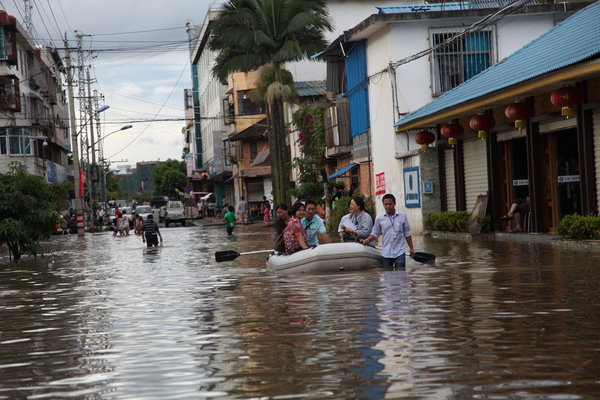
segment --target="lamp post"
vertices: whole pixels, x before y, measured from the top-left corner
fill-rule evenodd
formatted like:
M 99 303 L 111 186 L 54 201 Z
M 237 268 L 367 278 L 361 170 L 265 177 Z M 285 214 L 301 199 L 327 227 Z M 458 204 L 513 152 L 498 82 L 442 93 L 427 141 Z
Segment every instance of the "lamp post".
M 106 202 L 106 178 L 105 163 L 106 159 L 101 159 L 100 162 L 102 163 L 101 168 L 101 174 L 99 180 L 101 183 L 101 189 L 102 197 L 101 201 Z M 88 150 L 98 144 L 111 135 L 115 133 L 130 129 L 134 126 L 132 125 L 124 125 L 120 129 L 110 132 L 96 141 L 87 146 Z M 97 112 L 105 111 L 109 106 L 105 106 L 100 108 Z M 95 172 L 98 167 L 95 162 L 95 157 L 93 157 L 94 161 L 93 168 Z M 92 179 L 92 185 L 94 185 L 95 175 Z M 94 154 L 95 149 L 92 149 L 92 154 Z
M 97 167 L 96 162 L 95 145 L 102 140 L 100 138 L 95 142 L 93 123 L 94 116 L 109 109 L 111 106 L 105 105 L 99 108 L 94 112 L 91 108 L 91 101 L 90 104 L 90 115 L 88 120 L 90 123 L 90 139 L 92 143 L 85 148 L 88 153 L 91 148 L 91 156 L 92 160 L 87 169 L 91 181 L 88 185 L 89 191 L 89 221 L 94 221 L 94 205 L 96 202 L 96 196 L 97 192 L 96 188 L 98 180 Z M 100 136 L 99 131 L 97 136 Z

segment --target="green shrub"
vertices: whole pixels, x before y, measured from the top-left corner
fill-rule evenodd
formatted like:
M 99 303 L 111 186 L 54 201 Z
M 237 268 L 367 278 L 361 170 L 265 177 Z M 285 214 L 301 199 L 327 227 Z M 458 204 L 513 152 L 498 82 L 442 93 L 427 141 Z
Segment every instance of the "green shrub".
M 449 212 L 429 213 L 425 221 L 425 227 L 431 230 L 454 232 L 468 232 L 468 225 L 469 213 L 465 211 L 447 211 Z
M 562 219 L 555 231 L 557 234 L 570 237 L 574 239 L 591 239 L 596 240 L 600 239 L 600 216 L 583 216 L 575 214 L 571 214 L 562 218 Z

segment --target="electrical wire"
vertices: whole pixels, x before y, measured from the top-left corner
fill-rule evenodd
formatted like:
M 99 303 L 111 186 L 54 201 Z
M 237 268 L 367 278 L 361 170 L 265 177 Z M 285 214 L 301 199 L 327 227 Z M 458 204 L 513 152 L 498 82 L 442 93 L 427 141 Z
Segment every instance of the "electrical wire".
M 156 118 L 160 113 L 173 93 L 177 88 L 178 84 L 187 68 L 187 64 L 182 70 L 178 78 L 172 88 L 169 94 L 166 98 L 163 104 L 160 108 L 155 115 L 154 119 L 150 121 L 138 135 L 125 146 L 120 150 L 108 157 L 107 158 L 109 159 L 119 154 L 129 147 L 132 144 L 149 128 L 151 124 Z

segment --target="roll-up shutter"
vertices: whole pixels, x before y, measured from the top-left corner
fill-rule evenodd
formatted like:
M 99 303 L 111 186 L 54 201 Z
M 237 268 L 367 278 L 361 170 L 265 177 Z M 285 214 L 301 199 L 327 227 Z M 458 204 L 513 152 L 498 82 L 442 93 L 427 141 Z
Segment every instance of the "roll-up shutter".
M 593 129 L 594 151 L 595 164 L 596 176 L 596 182 L 598 205 L 598 209 L 600 209 L 600 109 L 595 109 L 593 116 Z
M 448 149 L 444 151 L 445 165 L 445 178 L 447 211 L 456 211 L 456 192 L 454 174 L 454 149 Z
M 485 140 L 474 139 L 463 142 L 464 148 L 464 157 L 465 185 L 466 207 L 468 211 L 472 210 L 476 203 L 477 196 L 481 194 L 485 195 L 488 191 L 487 160 L 486 155 L 486 144 Z
M 568 119 L 564 118 L 560 118 L 554 120 L 542 122 L 539 125 L 539 133 L 547 133 L 565 130 L 568 129 L 572 129 L 576 128 L 577 124 L 577 118 L 570 118 Z

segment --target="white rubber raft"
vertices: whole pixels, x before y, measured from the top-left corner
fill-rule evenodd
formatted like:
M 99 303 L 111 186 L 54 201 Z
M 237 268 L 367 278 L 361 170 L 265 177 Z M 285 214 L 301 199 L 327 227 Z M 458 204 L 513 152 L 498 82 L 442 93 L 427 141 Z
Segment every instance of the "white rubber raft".
M 300 251 L 290 255 L 285 255 L 273 254 L 268 257 L 266 264 L 268 270 L 280 274 L 290 274 L 320 272 L 352 271 L 370 269 L 382 267 L 382 260 L 381 251 L 370 246 L 363 245 L 359 243 L 331 243 Z

